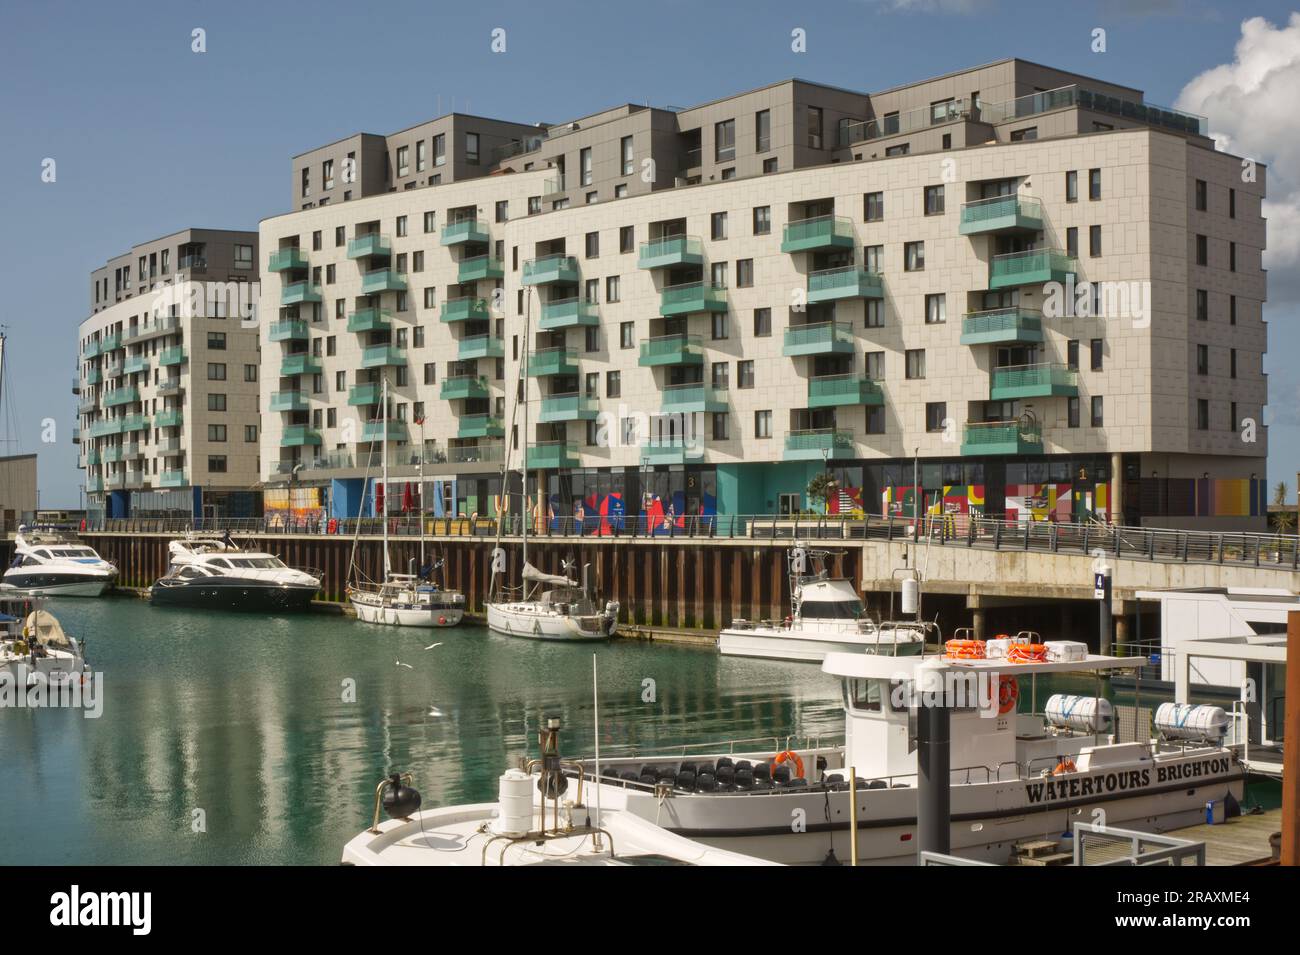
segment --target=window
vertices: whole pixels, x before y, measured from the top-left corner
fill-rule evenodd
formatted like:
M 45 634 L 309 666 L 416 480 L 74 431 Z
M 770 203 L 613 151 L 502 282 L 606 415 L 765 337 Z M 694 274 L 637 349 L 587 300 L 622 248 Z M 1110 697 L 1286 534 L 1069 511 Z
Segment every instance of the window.
M 726 162 L 735 159 L 735 120 L 726 120 L 715 124 L 714 132 L 715 142 L 715 162 Z
M 904 271 L 919 271 L 925 269 L 925 253 L 923 241 L 904 243 Z
M 728 263 L 724 262 L 719 262 L 711 264 L 711 278 L 713 287 L 717 289 L 723 289 L 727 288 L 728 282 Z
M 944 431 L 946 415 L 946 402 L 927 402 L 925 407 L 926 421 L 926 431 L 932 433 Z
M 1078 201 L 1078 192 L 1077 171 L 1071 170 L 1066 172 L 1065 187 L 1066 201 L 1072 203 Z
M 753 235 L 768 235 L 771 231 L 771 219 L 770 206 L 762 206 L 753 208 L 752 221 L 753 219 Z
M 925 187 L 924 194 L 924 214 L 928 216 L 943 214 L 945 210 L 944 189 L 942 185 Z
M 722 391 L 729 390 L 729 373 L 730 367 L 729 362 L 713 362 L 711 368 L 711 381 L 712 387 L 716 390 Z
M 1089 171 L 1089 197 L 1090 201 L 1095 201 L 1101 198 L 1102 181 L 1101 176 L 1101 169 L 1096 168 Z
M 725 240 L 727 237 L 727 212 L 716 212 L 711 215 L 711 238 L 714 240 Z
M 425 287 L 423 290 L 423 308 L 430 309 L 436 307 L 436 289 L 433 287 Z
M 589 259 L 599 257 L 599 232 L 590 232 L 585 234 L 585 257 Z
M 770 337 L 772 333 L 771 324 L 771 309 L 767 307 L 755 309 L 753 315 L 753 333 L 755 337 Z
M 1080 344 L 1078 340 L 1069 340 L 1067 343 L 1067 367 L 1071 370 L 1077 370 L 1079 366 L 1079 346 Z
M 600 350 L 600 327 L 589 326 L 584 329 L 584 344 L 586 353 L 596 352 Z
M 1203 376 L 1208 375 L 1209 371 L 1209 354 L 1208 345 L 1202 344 L 1196 345 L 1196 360 L 1197 374 Z
M 227 379 L 226 370 L 226 365 L 223 363 L 209 363 L 207 369 L 207 378 L 211 381 L 223 381 Z
M 256 364 L 244 364 L 244 381 L 250 383 L 256 382 L 258 379 L 258 370 L 259 366 Z
M 618 303 L 621 299 L 621 285 L 620 276 L 608 276 L 606 279 L 606 296 L 605 298 L 607 303 Z
M 1236 252 L 1237 248 L 1235 242 L 1229 242 L 1229 270 L 1235 272 L 1237 267 L 1237 259 Z
M 301 171 L 301 197 L 305 198 L 311 196 L 310 181 L 310 169 L 305 167 Z
M 465 160 L 467 164 L 474 165 L 478 165 L 480 160 L 479 145 L 479 134 L 472 132 L 467 132 L 465 136 Z
M 634 170 L 634 163 L 633 140 L 633 136 L 626 136 L 621 138 L 620 143 L 621 167 L 622 175 L 626 176 L 632 174 Z
M 755 113 L 755 135 L 756 151 L 761 153 L 767 151 L 771 148 L 770 134 L 771 130 L 771 119 L 769 110 L 763 110 Z
M 527 203 L 527 215 L 533 215 L 541 213 L 541 196 L 533 196 L 528 198 Z
M 1229 350 L 1230 360 L 1230 377 L 1235 379 L 1237 376 L 1237 351 L 1234 347 Z
M 635 322 L 631 321 L 625 321 L 620 324 L 620 347 L 623 349 L 630 349 L 635 347 Z
M 621 372 L 616 370 L 606 372 L 606 396 L 609 398 L 618 398 L 621 394 Z
M 925 349 L 907 349 L 905 353 L 905 377 L 909 380 L 920 380 L 926 377 Z
M 1104 348 L 1102 339 L 1092 339 L 1090 342 L 1090 370 L 1095 371 L 1099 371 L 1103 370 Z
M 719 340 L 725 340 L 729 338 L 729 326 L 727 313 L 724 312 L 720 313 L 713 313 L 711 320 L 712 339 L 716 341 Z
M 884 267 L 884 245 L 864 246 L 864 267 L 865 271 L 879 274 L 883 273 Z
M 207 460 L 208 462 L 208 472 L 213 473 L 225 473 L 227 470 L 227 458 L 223 455 L 210 455 Z
M 823 110 L 819 107 L 807 106 L 807 131 L 808 135 L 807 144 L 810 149 L 823 149 Z
M 874 381 L 883 381 L 885 377 L 885 352 L 881 351 L 875 351 L 865 353 L 865 375 L 867 379 Z
M 235 244 L 234 249 L 234 268 L 239 269 L 250 269 L 254 267 L 253 256 L 253 246 L 245 244 Z
M 396 155 L 397 176 L 400 178 L 409 175 L 409 146 L 401 146 L 397 148 Z
M 227 396 L 223 393 L 208 393 L 207 410 L 211 412 L 225 412 L 227 409 Z
M 417 250 L 412 253 L 411 267 L 411 271 L 415 273 L 423 272 L 424 266 L 424 252 L 421 250 Z M 332 265 L 328 268 L 333 269 Z
M 209 350 L 225 350 L 227 346 L 226 333 L 222 332 L 207 332 L 207 346 Z
M 599 388 L 600 376 L 599 372 L 586 373 L 585 380 L 585 393 L 587 398 L 595 398 L 599 397 Z
M 1236 218 L 1236 196 L 1235 189 L 1231 188 L 1229 190 L 1229 218 Z
M 1197 429 L 1204 431 L 1209 429 L 1209 403 L 1207 399 L 1197 399 Z
M 1067 427 L 1072 428 L 1078 428 L 1080 425 L 1080 399 L 1076 396 L 1067 398 Z
M 599 300 L 600 283 L 600 279 L 587 279 L 584 284 L 584 300 L 589 303 L 593 304 L 597 304 Z
M 753 274 L 753 259 L 742 259 L 736 261 L 736 286 L 739 288 L 745 288 L 752 287 L 754 283 Z
M 769 410 L 761 410 L 754 413 L 754 437 L 762 439 L 772 438 L 772 412 Z
M 630 253 L 635 251 L 635 231 L 633 226 L 620 227 L 619 234 L 619 247 L 620 253 Z
M 591 186 L 593 180 L 592 149 L 588 147 L 580 150 L 579 157 L 580 186 Z
M 312 251 L 320 251 L 322 248 L 322 232 L 318 230 L 313 232 L 312 237 Z
M 908 155 L 910 152 L 910 144 L 906 143 L 898 145 L 892 146 L 886 148 L 886 156 L 891 157 Z
M 427 141 L 421 140 L 416 143 L 416 171 L 420 172 L 424 171 L 427 165 Z
M 737 385 L 738 389 L 751 389 L 755 388 L 754 366 L 753 360 L 743 360 L 737 362 Z
M 880 328 L 884 326 L 883 315 L 883 302 L 878 299 L 866 299 L 864 307 L 864 327 L 871 328 Z
M 1196 237 L 1196 264 L 1199 266 L 1208 266 L 1208 236 L 1198 234 Z
M 1104 423 L 1103 406 L 1103 396 L 1093 396 L 1091 399 L 1091 427 L 1102 427 Z
M 1229 298 L 1229 316 L 1231 325 L 1237 325 L 1237 299 L 1235 295 L 1231 295 Z
M 884 205 L 883 192 L 873 192 L 864 195 L 864 217 L 866 222 L 881 221 L 884 219 Z
M 1037 127 L 1030 127 L 1012 131 L 1010 137 L 1010 142 L 1024 142 L 1037 140 Z
M 1066 228 L 1066 250 L 1068 255 L 1072 257 L 1077 257 L 1078 253 L 1078 228 L 1071 226 Z
M 721 172 L 721 177 L 722 181 L 727 181 L 735 179 L 736 175 L 735 167 L 726 167 Z
M 1195 180 L 1195 207 L 1197 211 L 1207 211 L 1207 182 L 1204 180 Z
M 946 294 L 931 294 L 925 296 L 925 324 L 941 324 L 946 322 Z
M 209 442 L 227 442 L 227 425 L 223 424 L 213 424 L 209 423 L 207 429 L 207 438 Z
M 1200 321 L 1208 321 L 1208 291 L 1204 289 L 1197 289 L 1195 302 L 1196 319 Z
M 762 174 L 768 174 L 778 172 L 778 159 L 775 157 L 770 157 L 763 160 L 762 167 Z
M 724 412 L 722 413 L 715 413 L 711 415 L 712 421 L 712 438 L 716 441 L 724 441 L 728 439 L 728 415 Z
M 258 425 L 245 425 L 244 429 L 245 437 L 244 439 L 246 443 L 256 443 L 258 439 Z
M 1102 253 L 1102 227 L 1098 225 L 1089 226 L 1090 257 L 1099 257 Z
M 434 166 L 441 166 L 446 163 L 445 144 L 445 134 L 438 134 L 433 137 L 433 144 Z
M 423 364 L 423 384 L 430 385 L 436 384 L 436 363 L 431 362 Z

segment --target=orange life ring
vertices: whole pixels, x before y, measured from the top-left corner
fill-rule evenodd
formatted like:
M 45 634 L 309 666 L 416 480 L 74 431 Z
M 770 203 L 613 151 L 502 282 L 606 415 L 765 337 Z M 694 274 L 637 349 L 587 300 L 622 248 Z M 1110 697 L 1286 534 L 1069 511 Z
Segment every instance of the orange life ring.
M 1046 644 L 1018 643 L 1013 643 L 1008 647 L 1007 657 L 1008 662 L 1017 663 L 1041 663 L 1046 662 Z
M 1059 775 L 1065 773 L 1074 772 L 1078 770 L 1073 760 L 1066 758 L 1060 761 L 1052 771 L 1052 775 Z
M 773 759 L 773 767 L 778 766 L 788 761 L 793 761 L 795 769 L 795 778 L 805 778 L 805 767 L 802 759 L 795 751 L 787 750 L 776 755 Z
M 999 682 L 999 715 L 1004 715 L 1014 710 L 1018 701 L 1018 682 L 1014 677 L 1002 676 Z
M 984 641 L 978 640 L 950 640 L 945 643 L 945 657 L 952 659 L 985 659 L 986 655 Z

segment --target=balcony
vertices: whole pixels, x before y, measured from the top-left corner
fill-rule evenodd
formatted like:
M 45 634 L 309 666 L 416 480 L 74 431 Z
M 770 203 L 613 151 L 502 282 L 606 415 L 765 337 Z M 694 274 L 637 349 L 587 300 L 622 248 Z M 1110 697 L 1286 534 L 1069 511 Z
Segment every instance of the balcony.
M 500 440 L 483 442 L 471 445 L 453 446 L 448 447 L 446 451 L 446 462 L 452 464 L 467 464 L 500 463 L 504 458 L 504 442 Z
M 881 274 L 865 271 L 854 266 L 844 267 L 813 272 L 808 275 L 807 302 L 812 303 L 853 299 L 879 299 L 883 297 L 883 282 Z
M 487 299 L 472 297 L 462 297 L 446 300 L 440 311 L 440 320 L 444 323 L 485 320 L 490 318 L 489 304 Z
M 1024 231 L 1037 232 L 1043 229 L 1043 216 L 1040 202 L 1035 198 L 1016 195 L 1005 195 L 962 204 L 959 231 L 961 235 L 974 235 Z
M 577 259 L 572 256 L 558 254 L 527 260 L 524 264 L 522 285 L 530 286 L 566 283 L 575 285 L 579 280 L 579 271 Z
M 407 353 L 405 349 L 382 344 L 365 348 L 362 355 L 361 367 L 366 369 L 382 367 L 403 366 L 407 365 Z
M 297 390 L 273 392 L 270 399 L 270 411 L 275 412 L 300 412 L 309 410 L 308 400 L 305 394 Z
M 567 185 L 567 179 L 565 175 L 561 175 L 544 180 L 542 191 L 542 195 L 543 199 L 560 196 L 566 191 Z
M 961 449 L 961 455 L 1013 455 L 1042 454 L 1043 445 L 1040 425 L 1036 422 L 1006 421 L 991 422 L 972 422 L 965 425 L 964 437 Z
M 543 396 L 538 422 L 548 423 L 584 420 L 594 420 L 599 412 L 596 399 L 577 394 Z
M 167 409 L 156 414 L 154 418 L 155 425 L 159 427 L 180 427 L 183 422 L 183 412 L 179 409 Z
M 844 406 L 880 406 L 884 404 L 884 396 L 880 384 L 876 381 L 853 374 L 842 374 L 809 378 L 807 408 L 822 408 Z
M 542 303 L 539 330 L 558 330 L 583 326 L 594 326 L 600 324 L 595 305 L 577 297 Z
M 160 380 L 157 389 L 157 394 L 162 397 L 173 396 L 179 396 L 184 389 L 180 377 L 171 377 Z
M 158 440 L 154 446 L 156 450 L 166 456 L 179 456 L 183 451 L 182 440 L 178 437 L 171 437 Z
M 690 448 L 682 438 L 678 437 L 652 439 L 641 447 L 641 460 L 644 465 L 671 465 L 684 464 L 689 456 L 698 457 L 702 452 L 702 448 L 696 449 Z
M 536 351 L 529 356 L 527 371 L 528 377 L 538 377 L 577 374 L 579 369 L 576 348 L 555 347 Z
M 120 428 L 120 421 L 117 419 L 103 419 L 90 425 L 88 433 L 91 438 L 96 438 L 118 433 Z
M 1032 343 L 1044 341 L 1041 314 L 1035 310 L 1018 307 L 1011 307 L 968 313 L 963 318 L 960 343 L 970 345 L 1009 343 Z
M 457 437 L 461 439 L 484 438 L 500 438 L 504 436 L 504 428 L 501 419 L 487 414 L 460 416 L 458 423 Z
M 281 291 L 280 306 L 287 306 L 306 303 L 320 303 L 322 299 L 320 286 L 306 281 L 282 285 Z
M 489 393 L 486 378 L 470 375 L 462 375 L 444 378 L 440 390 L 440 398 L 444 400 L 487 398 Z
M 483 255 L 460 260 L 458 264 L 458 283 L 465 283 L 504 278 L 504 266 L 500 260 L 488 255 Z
M 391 253 L 391 243 L 387 236 L 376 233 L 372 233 L 355 237 L 348 242 L 347 255 L 348 259 L 357 259 L 372 256 L 390 257 Z
M 701 336 L 677 334 L 652 338 L 641 343 L 638 364 L 645 367 L 693 365 L 699 365 L 703 363 Z
M 784 459 L 788 461 L 797 460 L 821 460 L 831 458 L 853 457 L 853 438 L 851 433 L 834 429 L 795 430 L 786 434 Z
M 298 320 L 283 320 L 272 323 L 269 327 L 269 341 L 278 342 L 293 340 L 298 341 L 306 341 L 309 337 L 309 331 L 306 322 Z
M 323 442 L 320 433 L 305 425 L 292 425 L 284 428 L 279 447 L 318 446 Z
M 702 312 L 723 312 L 727 311 L 726 290 L 706 283 L 687 283 L 679 285 L 666 287 L 661 291 L 661 302 L 659 314 L 665 317 Z
M 366 442 L 380 442 L 386 440 L 398 440 L 405 441 L 408 437 L 407 422 L 399 420 L 389 420 L 386 424 L 381 420 L 373 420 L 364 423 L 361 441 Z
M 827 251 L 835 249 L 853 249 L 856 243 L 852 222 L 849 218 L 826 215 L 788 223 L 784 229 L 781 251 L 787 253 L 815 251 Z
M 446 224 L 441 231 L 440 243 L 444 246 L 453 246 L 471 243 L 487 243 L 491 240 L 487 223 L 472 219 Z
M 702 266 L 704 259 L 702 242 L 698 237 L 682 235 L 672 235 L 641 243 L 638 258 L 638 267 L 642 269 L 656 269 L 687 265 Z
M 140 398 L 138 389 L 134 387 L 126 387 L 124 388 L 118 388 L 108 392 L 102 397 L 104 407 L 113 407 L 138 402 Z
M 103 456 L 100 451 L 91 449 L 87 454 L 85 460 L 86 466 L 93 466 L 101 464 L 103 461 Z
M 86 386 L 102 384 L 103 380 L 103 375 L 101 370 L 97 369 L 90 369 L 85 376 L 84 382 Z
M 358 310 L 349 314 L 347 322 L 347 331 L 352 333 L 381 332 L 389 331 L 391 327 L 391 313 L 389 309 L 371 307 Z
M 82 353 L 82 359 L 90 359 L 99 356 L 101 352 L 100 345 L 97 339 L 87 343 Z
M 350 389 L 347 402 L 351 406 L 367 406 L 381 403 L 382 385 L 376 382 L 355 385 Z
M 183 364 L 187 359 L 183 346 L 176 346 L 164 350 L 159 357 L 159 362 L 160 366 L 174 366 Z
M 271 251 L 268 263 L 268 271 L 276 273 L 298 269 L 304 269 L 308 267 L 308 261 L 306 256 L 298 247 L 287 247 Z
M 367 272 L 362 276 L 361 291 L 365 294 L 376 294 L 386 291 L 406 291 L 407 285 L 405 274 L 389 268 L 383 268 Z
M 990 399 L 997 401 L 1035 397 L 1068 396 L 1078 396 L 1077 372 L 1061 364 L 1044 364 L 997 368 L 993 371 L 991 379 Z
M 115 350 L 121 349 L 123 345 L 121 333 L 113 333 L 101 338 L 99 354 L 104 355 Z
M 993 289 L 1054 282 L 1065 282 L 1067 276 L 1077 272 L 1077 260 L 1063 251 L 1055 249 L 1037 249 L 995 256 L 990 261 L 989 289 Z
M 783 355 L 790 356 L 845 354 L 852 354 L 855 349 L 854 339 L 850 325 L 845 323 L 823 322 L 788 327 L 785 331 L 784 338 Z
M 158 486 L 162 488 L 170 488 L 183 487 L 187 485 L 187 479 L 184 470 L 180 469 L 172 469 L 161 472 L 158 482 Z
M 149 363 L 147 357 L 143 355 L 135 355 L 127 358 L 123 364 L 123 370 L 125 374 L 146 373 L 149 369 Z
M 98 408 L 98 404 L 93 398 L 81 401 L 77 408 L 78 414 L 87 414 L 92 413 Z
M 305 374 L 314 374 L 322 372 L 322 366 L 319 358 L 308 353 L 302 352 L 283 356 L 279 374 L 289 377 Z
M 485 334 L 463 338 L 459 342 L 457 352 L 458 360 L 474 360 L 484 358 L 499 358 L 504 356 L 504 346 L 502 340 L 493 336 Z
M 528 448 L 526 468 L 531 469 L 550 469 L 573 468 L 578 466 L 578 452 L 576 444 L 563 441 L 537 442 Z
M 117 432 L 125 434 L 139 431 L 148 430 L 150 426 L 150 419 L 142 415 L 131 415 L 116 420 Z
M 708 413 L 725 412 L 728 407 L 726 391 L 701 383 L 692 383 L 666 386 L 662 390 L 661 413 Z
M 180 327 L 179 317 L 169 316 L 162 318 L 144 322 L 124 332 L 123 342 L 130 343 L 144 339 L 177 331 Z
M 88 477 L 86 483 L 86 489 L 88 493 L 102 493 L 104 489 L 104 483 L 102 477 Z
M 120 377 L 124 374 L 122 361 L 104 365 L 104 373 L 105 377 L 110 379 Z
M 104 463 L 118 463 L 126 460 L 125 448 L 120 445 L 111 445 L 103 449 L 102 454 L 102 459 Z

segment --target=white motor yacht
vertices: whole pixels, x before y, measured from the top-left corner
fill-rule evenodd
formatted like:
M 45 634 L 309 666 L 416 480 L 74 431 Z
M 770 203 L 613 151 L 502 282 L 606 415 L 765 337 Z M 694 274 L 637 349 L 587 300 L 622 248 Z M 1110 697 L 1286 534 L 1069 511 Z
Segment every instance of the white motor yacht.
M 15 556 L 10 566 L 4 573 L 3 582 L 27 594 L 35 596 L 99 596 L 111 588 L 117 580 L 118 570 L 111 562 L 103 560 L 95 550 L 65 531 L 24 527 L 20 526 L 15 537 Z

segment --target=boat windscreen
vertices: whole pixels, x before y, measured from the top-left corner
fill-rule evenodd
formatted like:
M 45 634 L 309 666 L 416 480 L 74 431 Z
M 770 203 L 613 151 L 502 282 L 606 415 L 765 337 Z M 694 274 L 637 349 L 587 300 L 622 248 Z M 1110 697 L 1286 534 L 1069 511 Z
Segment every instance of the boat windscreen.
M 803 619 L 836 619 L 853 620 L 858 618 L 862 613 L 862 604 L 858 599 L 835 601 L 804 601 L 800 607 L 800 614 Z

